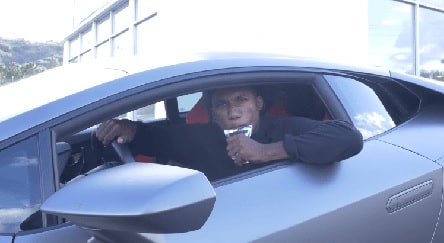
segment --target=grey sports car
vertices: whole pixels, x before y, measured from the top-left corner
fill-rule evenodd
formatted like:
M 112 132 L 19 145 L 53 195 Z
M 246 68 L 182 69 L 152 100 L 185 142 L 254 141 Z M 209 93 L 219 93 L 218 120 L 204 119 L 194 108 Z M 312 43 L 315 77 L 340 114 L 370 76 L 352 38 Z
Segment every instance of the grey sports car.
M 444 242 L 444 220 L 442 216 L 444 148 L 444 83 L 384 70 L 348 66 L 305 59 L 267 55 L 234 55 L 206 54 L 164 65 L 141 61 L 123 63 L 119 65 L 69 64 L 18 82 L 0 87 L 1 112 L 0 117 L 0 243 L 47 242 L 331 242 Z M 304 116 L 313 119 L 340 119 L 352 122 L 364 136 L 364 150 L 351 158 L 327 165 L 281 161 L 210 182 L 203 172 L 169 163 L 157 163 L 155 159 L 133 154 L 128 148 L 115 143 L 105 148 L 98 143 L 94 134 L 97 125 L 111 118 L 125 118 L 164 126 L 209 121 L 197 112 L 203 90 L 240 85 L 261 86 L 270 108 L 280 102 L 281 115 Z

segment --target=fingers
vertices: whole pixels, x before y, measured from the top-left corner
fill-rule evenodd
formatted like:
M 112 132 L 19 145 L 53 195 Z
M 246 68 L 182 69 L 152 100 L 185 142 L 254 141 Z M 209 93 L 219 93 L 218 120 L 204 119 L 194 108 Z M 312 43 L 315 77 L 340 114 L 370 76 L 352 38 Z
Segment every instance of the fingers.
M 108 131 L 112 123 L 112 120 L 108 120 L 99 125 L 99 126 L 96 131 L 96 135 L 97 139 L 103 143 L 105 145 L 109 143 L 109 138 L 108 140 L 109 133 Z
M 234 163 L 238 166 L 242 166 L 248 164 L 250 164 L 250 161 L 245 159 L 240 155 L 242 154 L 236 153 L 235 155 L 231 157 Z
M 120 143 L 125 143 L 129 141 L 130 140 L 126 138 L 126 135 L 127 131 L 125 131 L 125 121 L 112 119 L 104 122 L 97 128 L 96 135 L 97 139 L 103 143 L 105 145 L 106 145 L 110 144 L 113 140 L 117 138 L 117 142 Z
M 246 164 L 249 163 L 248 158 L 247 160 L 248 155 L 243 153 L 243 140 L 248 138 L 241 134 L 237 135 L 227 138 L 227 152 L 230 157 L 236 165 L 241 166 Z
M 241 149 L 241 144 L 238 137 L 240 135 L 234 135 L 236 136 L 228 137 L 227 140 L 227 150 L 228 154 L 230 157 L 237 156 L 236 153 L 239 153 Z
M 238 134 L 230 137 L 229 137 L 226 139 L 227 143 L 227 149 L 231 149 L 242 146 L 243 142 L 244 144 L 243 140 L 245 140 L 250 139 L 242 134 Z

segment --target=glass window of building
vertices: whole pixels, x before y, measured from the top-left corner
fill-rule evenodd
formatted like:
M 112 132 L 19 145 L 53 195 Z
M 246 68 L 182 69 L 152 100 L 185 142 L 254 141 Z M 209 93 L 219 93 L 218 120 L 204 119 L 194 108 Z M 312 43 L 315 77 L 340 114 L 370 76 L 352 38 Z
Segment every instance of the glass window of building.
M 370 65 L 379 66 L 387 68 L 405 73 L 414 74 L 414 65 L 415 61 L 414 48 L 413 15 L 413 5 L 411 4 L 394 1 L 379 0 L 368 1 L 369 7 L 369 20 L 368 56 Z
M 126 31 L 113 38 L 113 57 L 120 57 L 127 56 L 132 54 L 131 49 L 129 34 L 129 31 Z
M 127 1 L 116 10 L 115 11 L 113 17 L 114 15 L 114 22 L 113 26 L 114 26 L 113 30 L 113 34 L 119 33 L 124 30 L 128 28 L 130 23 L 131 23 L 131 16 L 130 14 L 131 12 L 128 7 L 128 1 Z
M 298 11 L 276 4 L 257 2 L 256 7 L 245 23 L 243 8 L 248 8 L 249 4 L 241 5 L 235 1 L 216 1 L 213 5 L 201 0 L 186 2 L 175 0 L 168 4 L 158 0 L 103 0 L 92 9 L 87 0 L 79 0 L 77 4 L 80 9 L 84 9 L 82 16 L 85 21 L 83 27 L 72 34 L 66 49 L 69 63 L 79 56 L 78 61 L 87 60 L 91 57 L 98 60 L 113 57 L 125 57 L 135 55 L 152 57 L 174 55 L 181 52 L 186 53 L 194 51 L 221 50 L 264 51 L 290 53 L 299 56 L 306 56 L 337 60 L 367 60 L 367 64 L 381 67 L 395 71 L 443 80 L 444 53 L 439 46 L 444 46 L 438 27 L 443 26 L 444 12 L 444 0 L 372 0 L 356 3 L 345 1 L 325 4 L 326 10 L 330 4 L 340 8 L 341 18 L 334 14 L 330 16 L 328 11 L 320 12 L 318 6 L 307 2 Z M 292 23 L 292 29 L 297 31 L 287 32 L 275 29 L 276 23 Z M 315 11 L 331 21 L 326 24 L 318 21 L 311 13 Z M 280 13 L 271 19 L 263 20 L 263 13 L 269 13 L 272 9 Z M 231 40 L 224 38 L 234 33 L 239 38 Z M 280 45 L 268 45 L 275 42 L 278 35 Z M 331 29 L 331 33 L 323 31 L 312 31 L 320 29 Z M 228 11 L 231 18 L 225 18 Z M 324 36 L 330 36 L 327 43 Z M 205 27 L 212 24 L 211 30 Z M 200 6 L 199 10 L 191 6 Z M 203 7 L 207 11 L 200 11 Z M 206 34 L 201 36 L 203 30 Z M 355 20 L 350 24 L 350 19 Z M 89 29 L 83 30 L 89 25 Z M 301 37 L 300 33 L 307 37 Z
M 159 0 L 137 0 L 137 10 L 136 8 L 137 14 L 137 20 L 141 20 L 153 14 L 157 11 L 156 7 L 158 3 L 156 2 Z
M 444 14 L 440 12 L 431 10 L 430 9 L 420 8 L 419 17 L 419 56 L 420 62 L 419 67 L 421 76 L 444 81 L 444 35 L 442 35 L 442 31 L 444 24 Z
M 84 52 L 90 49 L 91 49 L 94 44 L 94 34 L 91 29 L 92 28 L 90 28 L 85 31 L 81 33 L 81 48 L 82 52 Z
M 74 39 L 72 39 L 69 43 L 69 58 L 71 59 L 79 55 L 80 49 L 80 42 L 78 37 Z
M 103 8 L 103 7 L 112 2 L 116 0 L 93 0 L 95 1 L 87 0 L 73 0 L 74 2 L 74 16 L 73 20 L 76 25 L 80 25 L 81 24 L 86 20 L 87 20 L 90 15 L 99 9 Z
M 159 22 L 156 16 L 147 20 L 137 25 L 135 29 L 136 33 L 136 42 L 135 40 L 136 48 L 136 55 L 154 55 L 159 48 L 159 45 L 162 45 L 161 38 L 158 36 L 161 36 L 160 31 L 161 31 L 158 27 Z
M 431 7 L 442 8 L 444 8 L 444 0 L 419 0 L 420 4 L 424 4 Z
M 111 57 L 111 53 L 109 41 L 107 41 L 101 44 L 102 45 L 97 46 L 96 53 L 96 59 L 100 60 L 107 59 Z
M 102 19 L 97 22 L 97 41 L 100 42 L 101 42 L 109 38 L 111 34 L 111 22 L 108 16 L 107 18 Z

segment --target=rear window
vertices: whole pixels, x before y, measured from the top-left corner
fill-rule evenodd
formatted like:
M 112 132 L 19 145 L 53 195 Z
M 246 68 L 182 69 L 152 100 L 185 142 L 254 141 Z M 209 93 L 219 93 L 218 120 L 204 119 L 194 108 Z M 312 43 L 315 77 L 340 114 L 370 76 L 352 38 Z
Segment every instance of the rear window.
M 326 75 L 325 78 L 328 82 L 340 100 L 344 108 L 347 112 L 354 125 L 359 129 L 365 139 L 382 133 L 396 126 L 394 119 L 391 116 L 380 99 L 372 88 L 354 79 L 337 76 L 332 76 Z

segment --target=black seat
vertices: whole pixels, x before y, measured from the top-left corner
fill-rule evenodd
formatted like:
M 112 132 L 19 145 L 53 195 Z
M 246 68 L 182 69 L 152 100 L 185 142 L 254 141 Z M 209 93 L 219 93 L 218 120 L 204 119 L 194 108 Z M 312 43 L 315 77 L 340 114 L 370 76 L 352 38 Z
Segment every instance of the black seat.
M 325 120 L 328 115 L 325 107 L 318 95 L 314 90 L 312 86 L 308 85 L 297 85 L 299 86 L 288 87 L 285 91 L 284 100 L 285 106 L 288 111 L 290 115 L 299 116 L 305 117 L 317 120 Z

